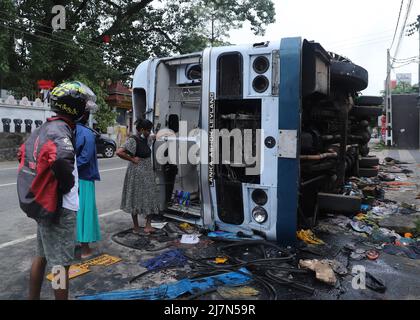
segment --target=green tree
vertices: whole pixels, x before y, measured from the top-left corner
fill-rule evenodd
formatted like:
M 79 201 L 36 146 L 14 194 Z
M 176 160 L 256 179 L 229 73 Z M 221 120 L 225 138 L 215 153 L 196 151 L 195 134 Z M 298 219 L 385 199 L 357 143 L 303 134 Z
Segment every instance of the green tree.
M 103 87 L 97 82 L 91 80 L 81 73 L 80 75 L 76 75 L 72 78 L 66 79 L 69 81 L 77 80 L 82 82 L 89 86 L 96 95 L 97 98 L 96 103 L 98 105 L 98 109 L 93 117 L 97 122 L 98 129 L 102 132 L 106 132 L 108 126 L 112 126 L 116 123 L 117 113 L 111 109 L 108 105 L 105 100 L 107 96 L 107 94 Z
M 400 83 L 393 89 L 392 90 L 392 94 L 407 94 L 418 93 L 418 85 L 412 85 L 404 83 Z
M 93 84 L 97 84 L 106 79 L 121 80 L 129 86 L 131 77 L 139 63 L 151 57 L 198 51 L 209 45 L 215 46 L 226 43 L 229 31 L 242 26 L 247 20 L 256 35 L 264 35 L 265 26 L 273 22 L 275 13 L 273 1 L 269 0 L 140 0 L 136 1 L 126 0 L 28 0 L 22 1 L 0 0 L 0 57 L 1 87 L 15 91 L 17 96 L 26 95 L 37 89 L 36 81 L 42 79 L 51 79 L 57 83 L 79 76 L 89 80 Z M 54 15 L 51 11 L 54 5 L 63 5 L 66 10 L 66 30 L 55 30 L 50 26 Z
M 266 25 L 275 22 L 275 11 L 273 2 L 269 0 L 178 0 L 176 1 L 167 1 L 165 7 L 165 11 L 162 16 L 162 25 L 164 25 L 166 30 L 172 30 L 173 40 L 177 45 L 175 47 L 179 52 L 183 53 L 201 50 L 207 46 L 216 46 L 227 44 L 227 37 L 230 30 L 241 28 L 244 22 L 249 21 L 252 32 L 256 35 L 264 35 Z

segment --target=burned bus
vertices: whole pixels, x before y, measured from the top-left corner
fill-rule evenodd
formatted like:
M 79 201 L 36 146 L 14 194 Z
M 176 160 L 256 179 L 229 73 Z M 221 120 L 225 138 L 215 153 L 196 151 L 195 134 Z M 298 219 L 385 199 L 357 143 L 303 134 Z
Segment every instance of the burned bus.
M 156 139 L 153 146 L 153 164 L 160 191 L 161 211 L 166 217 L 194 224 L 210 230 L 221 230 L 247 236 L 256 236 L 286 244 L 295 243 L 297 226 L 314 222 L 321 210 L 355 210 L 360 207 L 360 198 L 344 193 L 346 177 L 377 173 L 377 158 L 369 157 L 369 122 L 382 112 L 382 98 L 363 96 L 359 92 L 368 86 L 368 72 L 345 57 L 327 51 L 318 43 L 297 38 L 285 38 L 280 41 L 207 48 L 201 52 L 144 61 L 136 69 L 133 80 L 133 119 L 146 118 L 153 122 Z

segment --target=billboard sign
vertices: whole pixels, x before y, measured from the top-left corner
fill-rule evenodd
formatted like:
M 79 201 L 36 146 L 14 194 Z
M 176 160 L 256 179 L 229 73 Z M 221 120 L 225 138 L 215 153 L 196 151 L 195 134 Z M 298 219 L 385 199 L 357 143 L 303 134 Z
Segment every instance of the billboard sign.
M 402 83 L 406 84 L 411 85 L 412 81 L 412 74 L 410 73 L 398 73 L 396 74 L 397 84 L 402 84 Z

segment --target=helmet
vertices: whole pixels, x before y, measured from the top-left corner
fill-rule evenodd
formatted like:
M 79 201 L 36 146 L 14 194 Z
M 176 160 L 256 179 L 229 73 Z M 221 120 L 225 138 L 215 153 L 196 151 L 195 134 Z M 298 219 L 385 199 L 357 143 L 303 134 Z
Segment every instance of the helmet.
M 66 82 L 59 85 L 54 88 L 51 93 L 51 110 L 59 114 L 64 114 L 71 117 L 75 121 L 80 120 L 85 112 L 95 112 L 97 108 L 96 101 L 96 96 L 90 88 L 84 84 L 78 81 L 74 81 L 72 82 Z

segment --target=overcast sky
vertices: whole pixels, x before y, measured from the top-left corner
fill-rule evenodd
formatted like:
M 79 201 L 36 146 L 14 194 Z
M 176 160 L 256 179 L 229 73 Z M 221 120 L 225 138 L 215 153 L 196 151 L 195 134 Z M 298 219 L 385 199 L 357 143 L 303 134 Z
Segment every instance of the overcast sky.
M 386 51 L 390 47 L 396 26 L 401 0 L 274 0 L 276 11 L 276 22 L 268 27 L 264 37 L 255 37 L 246 24 L 241 30 L 233 30 L 230 34 L 230 42 L 237 44 L 270 40 L 275 40 L 285 37 L 300 36 L 309 40 L 314 40 L 318 42 L 328 51 L 332 51 L 343 55 L 368 70 L 369 74 L 369 86 L 362 94 L 378 95 L 383 88 L 386 75 Z M 402 59 L 419 55 L 419 35 L 417 33 L 410 37 L 404 35 L 397 58 Z M 395 79 L 395 73 L 412 73 L 412 84 L 418 83 L 418 65 L 414 63 L 407 66 L 395 69 L 391 78 Z M 407 24 L 414 22 L 420 13 L 420 0 L 414 0 Z M 405 0 L 400 20 L 400 26 L 390 54 L 394 54 L 409 0 Z

